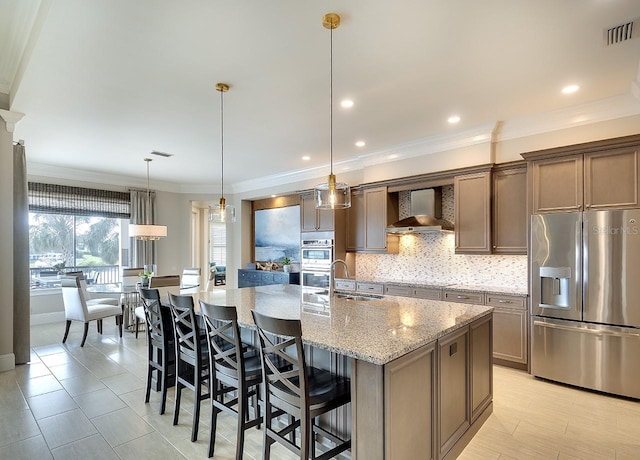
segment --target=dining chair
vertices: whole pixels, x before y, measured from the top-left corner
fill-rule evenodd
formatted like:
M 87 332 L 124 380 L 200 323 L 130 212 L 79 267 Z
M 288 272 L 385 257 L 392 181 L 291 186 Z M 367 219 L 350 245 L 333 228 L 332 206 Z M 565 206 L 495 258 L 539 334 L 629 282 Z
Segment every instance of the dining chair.
M 261 424 L 262 420 L 257 402 L 258 396 L 258 388 L 262 380 L 262 375 L 260 358 L 255 349 L 245 354 L 246 346 L 242 342 L 237 321 L 237 312 L 235 306 L 223 306 L 210 304 L 200 300 L 199 302 L 205 326 L 208 349 L 210 380 L 211 422 L 208 457 L 212 457 L 214 453 L 218 413 L 222 411 L 237 416 L 236 454 L 236 460 L 242 460 L 243 454 L 245 430 Z M 250 419 L 249 406 L 250 397 L 254 397 L 254 417 Z M 233 398 L 225 400 L 229 393 L 234 393 Z
M 164 415 L 166 404 L 167 390 L 170 379 L 175 376 L 170 367 L 175 365 L 175 354 L 173 334 L 173 330 L 169 311 L 163 311 L 160 299 L 159 291 L 155 289 L 141 288 L 140 293 L 146 321 L 148 352 L 148 365 L 145 403 L 149 403 L 153 372 L 157 373 L 156 378 L 161 386 L 161 403 L 159 413 Z
M 351 440 L 344 440 L 316 424 L 314 420 L 319 416 L 344 405 L 350 403 L 350 380 L 328 371 L 307 365 L 302 340 L 302 329 L 300 320 L 274 318 L 251 310 L 258 331 L 264 388 L 262 399 L 264 403 L 263 459 L 268 460 L 270 456 L 271 445 L 277 441 L 302 459 L 316 459 L 323 460 L 334 457 L 346 450 L 350 449 Z M 294 418 L 285 428 L 277 429 L 273 423 L 274 408 L 280 409 Z M 316 435 L 320 435 L 334 443 L 334 447 L 316 457 L 315 440 Z M 278 359 L 285 360 L 291 367 L 283 371 Z M 300 431 L 300 445 L 295 444 L 295 431 L 298 427 Z
M 149 279 L 149 283 L 148 287 L 157 289 L 167 287 L 180 286 L 180 275 L 169 275 L 167 276 L 153 276 Z M 138 331 L 140 323 L 145 323 L 146 320 L 143 306 L 137 306 L 134 311 L 135 315 L 135 337 L 138 338 Z M 162 292 L 160 295 L 162 296 Z
M 201 282 L 201 271 L 199 267 L 195 267 L 193 268 L 184 268 L 181 277 L 181 288 L 192 288 L 200 286 Z
M 119 336 L 122 337 L 123 310 L 119 304 L 118 299 L 109 298 L 87 299 L 85 291 L 82 287 L 82 279 L 78 276 L 62 276 L 61 279 L 63 300 L 65 312 L 66 326 L 65 332 L 62 343 L 66 343 L 72 321 L 79 321 L 84 323 L 84 330 L 81 347 L 83 347 L 87 337 L 89 322 L 93 320 L 97 320 L 98 332 L 102 335 L 102 319 L 108 317 L 115 316 L 119 331 Z
M 175 354 L 175 399 L 173 425 L 178 425 L 182 388 L 188 388 L 194 392 L 194 403 L 191 442 L 197 441 L 201 401 L 210 397 L 210 386 L 208 348 L 206 335 L 200 332 L 194 308 L 193 296 L 187 295 L 175 295 L 168 292 L 174 334 Z M 203 384 L 209 387 L 207 392 L 203 392 Z

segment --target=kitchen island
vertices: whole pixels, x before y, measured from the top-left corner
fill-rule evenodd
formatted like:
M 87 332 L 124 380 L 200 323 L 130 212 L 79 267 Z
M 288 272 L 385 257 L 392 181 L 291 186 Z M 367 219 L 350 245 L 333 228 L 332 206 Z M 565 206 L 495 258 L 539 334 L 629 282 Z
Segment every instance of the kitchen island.
M 492 411 L 491 331 L 492 325 L 492 307 L 393 296 L 375 297 L 341 297 L 306 291 L 295 285 L 274 285 L 263 287 L 223 290 L 196 293 L 193 298 L 220 305 L 233 305 L 237 307 L 239 324 L 248 330 L 255 329 L 251 315 L 253 309 L 266 315 L 302 320 L 303 342 L 308 346 L 308 363 L 350 377 L 352 388 L 352 404 L 321 421 L 339 434 L 352 436 L 352 459 L 455 458 Z

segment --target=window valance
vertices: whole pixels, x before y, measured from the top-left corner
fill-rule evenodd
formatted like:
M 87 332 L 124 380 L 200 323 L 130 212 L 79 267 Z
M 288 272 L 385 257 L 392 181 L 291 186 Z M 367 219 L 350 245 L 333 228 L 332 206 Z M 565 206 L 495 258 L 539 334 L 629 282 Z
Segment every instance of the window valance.
M 92 216 L 112 218 L 129 219 L 130 215 L 131 200 L 129 192 L 122 192 L 52 184 L 28 182 L 28 193 L 29 211 L 84 216 Z

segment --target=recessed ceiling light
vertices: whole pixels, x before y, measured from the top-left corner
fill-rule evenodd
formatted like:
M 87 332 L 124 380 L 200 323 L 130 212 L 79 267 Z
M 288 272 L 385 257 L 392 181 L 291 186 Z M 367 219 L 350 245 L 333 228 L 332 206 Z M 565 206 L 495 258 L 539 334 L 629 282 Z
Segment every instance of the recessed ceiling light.
M 358 147 L 364 147 L 366 145 L 365 141 L 360 140 L 360 141 L 355 142 L 355 145 Z
M 580 87 L 579 86 L 574 84 L 575 85 L 570 85 L 566 86 L 562 89 L 562 93 L 565 94 L 570 94 L 578 91 Z
M 341 107 L 346 108 L 350 108 L 354 106 L 354 101 L 349 99 L 345 99 L 340 102 Z
M 276 198 L 278 196 L 274 194 L 271 195 L 272 198 Z
M 459 116 L 455 115 L 451 116 L 450 116 L 447 121 L 451 124 L 454 124 L 459 122 L 461 118 Z
M 391 154 L 386 157 L 389 159 L 395 159 L 399 157 L 399 155 L 394 153 L 395 154 Z
M 307 155 L 303 156 L 302 155 L 302 160 L 307 161 L 309 161 L 311 157 Z

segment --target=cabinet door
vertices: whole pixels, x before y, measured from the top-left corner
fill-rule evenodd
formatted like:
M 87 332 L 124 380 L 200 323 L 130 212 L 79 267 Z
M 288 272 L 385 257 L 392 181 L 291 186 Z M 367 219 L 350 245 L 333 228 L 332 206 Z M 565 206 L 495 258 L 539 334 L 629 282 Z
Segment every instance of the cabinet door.
M 527 311 L 504 308 L 494 308 L 494 324 L 493 343 L 494 341 L 493 355 L 496 359 L 500 359 L 517 363 L 527 364 Z
M 353 190 L 351 198 L 351 206 L 347 211 L 347 251 L 355 251 L 364 249 L 365 245 L 365 229 L 366 225 L 365 208 L 365 200 L 364 191 L 360 190 Z
M 454 177 L 455 209 L 455 253 L 462 254 L 491 254 L 490 212 L 491 194 L 491 176 L 490 171 L 462 176 Z
M 463 328 L 443 338 L 438 341 L 439 351 L 438 355 L 439 385 L 438 414 L 440 422 L 439 444 L 440 454 L 437 458 L 442 458 L 453 446 L 470 425 L 470 417 L 468 384 L 469 380 L 467 347 L 469 332 L 469 328 Z
M 313 194 L 306 194 L 301 196 L 301 232 L 316 231 L 317 229 L 317 211 L 315 207 L 315 203 L 314 199 Z
M 635 147 L 585 154 L 584 158 L 585 204 L 585 209 L 618 208 L 637 208 L 640 202 L 638 189 L 640 172 L 639 159 L 640 146 Z
M 583 196 L 583 159 L 581 155 L 556 158 L 551 158 L 533 161 L 533 213 L 539 213 L 582 210 Z
M 493 380 L 492 369 L 492 315 L 476 321 L 470 326 L 470 355 L 471 393 L 471 422 L 473 423 L 476 419 L 492 401 Z
M 526 168 L 522 167 L 515 169 L 509 169 L 494 171 L 492 179 L 493 183 L 493 226 L 492 233 L 494 254 L 527 254 L 527 229 L 528 225 L 527 202 L 527 181 Z
M 366 209 L 365 213 L 366 217 L 366 249 L 374 251 L 379 250 L 386 251 L 386 239 L 387 213 L 387 190 L 385 186 L 380 188 L 370 189 L 365 190 L 365 203 Z
M 337 211 L 331 210 L 325 210 L 321 209 L 317 211 L 317 230 L 322 231 L 334 231 L 334 213 Z

